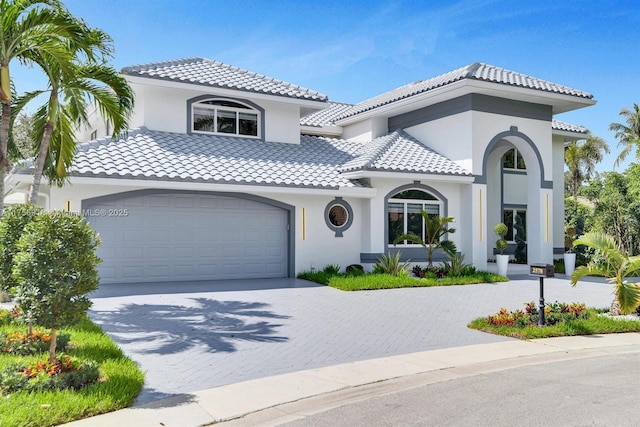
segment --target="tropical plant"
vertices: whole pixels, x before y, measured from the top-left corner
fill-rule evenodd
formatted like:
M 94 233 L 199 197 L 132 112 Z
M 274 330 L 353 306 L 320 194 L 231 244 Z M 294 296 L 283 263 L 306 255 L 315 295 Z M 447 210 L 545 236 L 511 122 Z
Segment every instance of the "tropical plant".
M 17 245 L 18 252 L 14 258 L 13 275 L 16 281 L 16 300 L 23 312 L 30 313 L 35 323 L 51 329 L 49 360 L 53 362 L 55 358 L 57 329 L 75 324 L 83 319 L 91 304 L 87 294 L 98 287 L 99 279 L 97 269 L 100 260 L 96 254 L 96 249 L 100 242 L 99 237 L 81 216 L 60 211 L 41 212 L 26 228 Z
M 51 63 L 57 63 L 65 73 L 69 68 L 74 54 L 68 47 L 73 46 L 77 50 L 85 49 L 88 30 L 83 22 L 73 17 L 59 0 L 0 0 L 0 92 L 1 114 L 0 137 L 0 194 L 4 194 L 4 178 L 9 166 L 8 158 L 13 96 L 10 69 L 10 63 L 15 59 L 26 65 L 37 65 L 44 60 Z M 3 212 L 4 200 L 0 196 L 0 216 Z
M 570 226 L 565 229 L 565 246 L 567 250 L 567 253 L 572 253 L 573 251 L 573 244 L 577 238 L 577 234 L 576 227 Z
M 505 249 L 506 250 L 508 246 L 508 242 L 504 239 L 508 232 L 508 227 L 503 223 L 498 223 L 494 228 L 494 233 L 500 238 L 496 242 L 496 248 L 500 253 L 502 256 Z
M 457 251 L 455 243 L 445 238 L 448 234 L 455 233 L 455 229 L 449 228 L 449 224 L 455 222 L 454 217 L 442 217 L 438 215 L 432 216 L 423 209 L 420 212 L 423 219 L 425 240 L 416 234 L 411 232 L 399 236 L 393 241 L 394 245 L 400 242 L 405 241 L 421 245 L 427 252 L 428 267 L 433 266 L 433 255 L 437 249 L 441 249 L 450 257 L 455 255 Z
M 464 263 L 465 255 L 463 254 L 459 255 L 455 254 L 451 256 L 449 261 L 443 261 L 443 267 L 446 272 L 446 275 L 450 277 L 458 277 L 464 275 L 465 271 L 469 271 L 471 266 L 470 264 Z
M 622 147 L 622 150 L 616 159 L 614 165 L 615 166 L 619 165 L 624 160 L 634 147 L 636 148 L 636 158 L 640 153 L 640 107 L 635 102 L 633 105 L 633 111 L 626 108 L 622 109 L 619 114 L 621 116 L 625 119 L 625 124 L 619 123 L 611 123 L 608 129 L 615 132 L 615 136 L 618 140 L 618 147 Z
M 34 175 L 29 202 L 35 205 L 42 176 L 45 172 L 49 179 L 59 185 L 63 184 L 74 157 L 76 142 L 73 129 L 89 123 L 88 110 L 87 106 L 93 102 L 105 120 L 112 125 L 112 138 L 117 138 L 128 126 L 128 120 L 134 104 L 134 95 L 126 80 L 113 68 L 90 61 L 86 63 L 79 63 L 75 57 L 73 63 L 66 73 L 56 62 L 41 60 L 40 65 L 49 78 L 48 89 L 29 92 L 18 98 L 15 103 L 16 110 L 20 111 L 32 100 L 48 93 L 48 101 L 34 113 L 34 133 L 38 150 L 35 162 Z M 112 51 L 110 38 L 100 30 L 91 30 L 88 44 L 97 52 L 108 53 Z
M 406 270 L 409 264 L 409 260 L 401 264 L 400 259 L 401 255 L 399 251 L 392 255 L 383 254 L 379 256 L 376 263 L 374 267 L 374 273 L 383 274 L 388 274 L 394 276 L 400 276 L 406 274 Z
M 571 277 L 571 286 L 576 286 L 578 281 L 584 276 L 598 276 L 605 277 L 614 287 L 615 300 L 612 309 L 619 307 L 620 313 L 625 314 L 633 312 L 640 304 L 640 285 L 631 282 L 626 278 L 640 275 L 640 256 L 629 256 L 619 249 L 612 237 L 605 234 L 592 232 L 582 236 L 574 242 L 574 246 L 583 245 L 592 248 L 595 252 L 595 257 L 588 265 L 579 267 L 574 272 Z
M 327 274 L 332 275 L 336 275 L 340 272 L 341 266 L 337 264 L 329 264 L 325 266 L 322 271 Z

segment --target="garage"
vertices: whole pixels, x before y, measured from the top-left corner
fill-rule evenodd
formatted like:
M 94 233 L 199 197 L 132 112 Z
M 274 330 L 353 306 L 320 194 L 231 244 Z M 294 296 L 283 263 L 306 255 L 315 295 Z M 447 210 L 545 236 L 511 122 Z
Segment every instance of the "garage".
M 270 278 L 280 278 L 289 276 L 289 211 L 284 204 L 266 199 L 241 194 L 190 192 L 168 192 L 156 190 L 143 190 L 85 200 L 83 204 L 83 214 L 103 240 L 97 253 L 103 261 L 99 268 L 102 283 L 141 283 L 146 282 Z

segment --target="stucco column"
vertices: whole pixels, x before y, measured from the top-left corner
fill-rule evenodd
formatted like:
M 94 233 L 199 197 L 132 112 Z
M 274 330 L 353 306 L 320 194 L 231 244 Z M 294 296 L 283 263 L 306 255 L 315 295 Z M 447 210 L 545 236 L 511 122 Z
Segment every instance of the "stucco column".
M 462 209 L 463 220 L 465 227 L 461 227 L 460 233 L 468 229 L 471 235 L 461 240 L 468 243 L 468 247 L 461 248 L 466 255 L 467 259 L 470 259 L 475 267 L 481 270 L 487 270 L 487 241 L 492 237 L 487 234 L 487 184 L 470 184 L 463 194 L 462 206 L 468 206 L 468 209 Z
M 528 228 L 527 233 L 528 255 L 528 263 L 544 263 L 553 264 L 553 190 L 545 188 L 538 188 L 538 190 L 529 194 L 535 194 L 538 196 L 530 198 L 527 214 Z

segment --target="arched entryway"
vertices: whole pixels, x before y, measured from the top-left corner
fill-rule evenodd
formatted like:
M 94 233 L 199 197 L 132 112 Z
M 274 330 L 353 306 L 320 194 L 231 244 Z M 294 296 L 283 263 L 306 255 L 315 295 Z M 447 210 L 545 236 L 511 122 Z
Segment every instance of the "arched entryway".
M 517 127 L 511 127 L 508 131 L 502 132 L 494 136 L 486 147 L 483 160 L 483 175 L 475 182 L 486 184 L 486 207 L 487 253 L 489 258 L 493 258 L 496 237 L 493 231 L 495 225 L 508 219 L 510 211 L 513 219 L 520 213 L 526 212 L 526 227 L 528 263 L 540 262 L 551 263 L 553 258 L 552 229 L 552 181 L 545 181 L 545 166 L 538 147 L 527 135 L 519 131 Z M 503 159 L 505 154 L 514 152 L 513 167 L 506 171 Z

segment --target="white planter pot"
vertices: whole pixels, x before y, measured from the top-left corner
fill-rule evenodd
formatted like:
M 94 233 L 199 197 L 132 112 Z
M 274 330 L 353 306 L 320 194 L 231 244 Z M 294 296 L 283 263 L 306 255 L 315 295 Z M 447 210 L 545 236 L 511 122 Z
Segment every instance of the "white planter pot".
M 497 274 L 504 276 L 508 275 L 507 274 L 509 258 L 509 255 L 503 255 L 497 254 L 496 256 L 497 270 Z
M 564 255 L 565 275 L 570 277 L 575 269 L 576 254 L 574 253 L 565 253 Z

